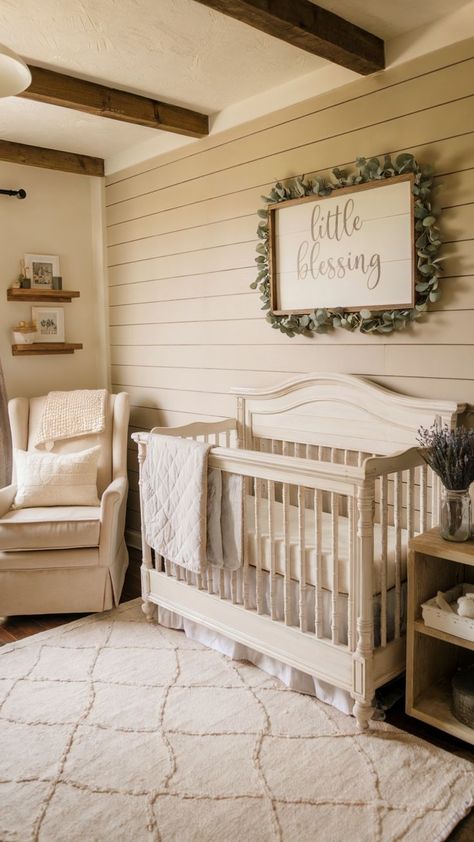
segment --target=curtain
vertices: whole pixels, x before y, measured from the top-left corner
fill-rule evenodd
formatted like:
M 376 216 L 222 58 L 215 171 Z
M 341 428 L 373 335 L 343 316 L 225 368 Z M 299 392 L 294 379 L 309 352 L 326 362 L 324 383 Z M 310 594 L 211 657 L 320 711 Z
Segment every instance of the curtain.
M 2 367 L 0 362 L 0 489 L 10 483 L 11 473 L 11 443 L 10 430 L 7 411 L 7 397 Z

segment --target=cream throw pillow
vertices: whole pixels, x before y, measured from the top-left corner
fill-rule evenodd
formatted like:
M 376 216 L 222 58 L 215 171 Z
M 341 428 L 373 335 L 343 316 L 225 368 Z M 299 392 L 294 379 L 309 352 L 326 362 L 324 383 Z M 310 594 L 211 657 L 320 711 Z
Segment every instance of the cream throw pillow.
M 99 506 L 97 490 L 97 474 L 100 446 L 78 452 L 65 454 L 40 453 L 35 451 L 14 450 L 14 458 L 17 490 L 13 506 L 17 508 L 47 506 L 69 506 L 73 505 L 90 506 Z

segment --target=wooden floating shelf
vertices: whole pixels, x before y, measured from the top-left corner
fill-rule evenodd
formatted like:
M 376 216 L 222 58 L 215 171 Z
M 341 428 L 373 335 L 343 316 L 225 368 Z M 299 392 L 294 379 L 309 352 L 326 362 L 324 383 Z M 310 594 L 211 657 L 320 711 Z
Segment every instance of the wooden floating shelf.
M 80 297 L 80 291 L 68 290 L 62 290 L 31 288 L 9 288 L 7 291 L 7 301 L 38 302 L 69 302 L 74 298 Z
M 83 343 L 25 343 L 23 344 L 12 344 L 12 354 L 20 356 L 31 355 L 58 354 L 72 354 L 75 350 L 79 350 L 83 348 Z

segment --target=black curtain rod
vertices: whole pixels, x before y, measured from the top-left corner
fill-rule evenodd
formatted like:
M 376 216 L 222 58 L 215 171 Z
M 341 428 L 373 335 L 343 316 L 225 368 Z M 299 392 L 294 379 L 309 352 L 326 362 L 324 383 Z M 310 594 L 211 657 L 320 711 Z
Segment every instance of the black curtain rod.
M 23 189 L 14 190 L 4 189 L 0 189 L 0 194 L 5 195 L 11 196 L 15 196 L 19 199 L 24 199 L 27 195 L 26 191 Z

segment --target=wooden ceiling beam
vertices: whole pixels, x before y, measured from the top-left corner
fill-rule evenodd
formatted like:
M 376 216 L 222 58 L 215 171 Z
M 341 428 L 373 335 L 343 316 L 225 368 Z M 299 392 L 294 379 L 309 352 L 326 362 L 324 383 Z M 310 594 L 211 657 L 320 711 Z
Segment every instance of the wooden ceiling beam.
M 367 75 L 385 68 L 383 40 L 359 27 L 307 0 L 196 0 L 201 4 L 227 15 L 304 50 L 363 75 Z
M 46 148 L 8 141 L 0 140 L 0 160 L 12 163 L 44 168 L 78 174 L 94 176 L 104 176 L 104 163 L 103 159 L 80 154 Z
M 208 116 L 188 109 L 85 80 L 35 66 L 29 65 L 32 76 L 32 84 L 18 96 L 28 99 L 73 109 L 94 115 L 193 137 L 203 137 L 209 133 L 209 123 Z

